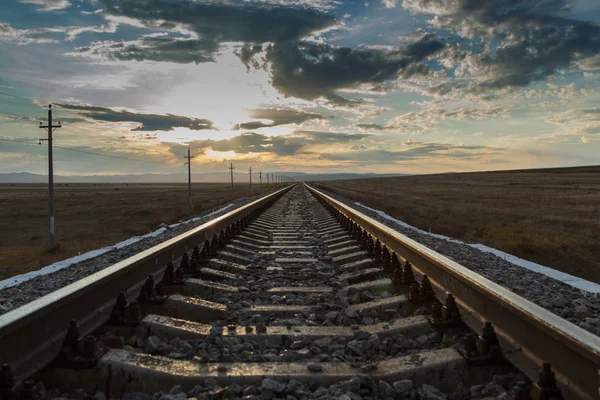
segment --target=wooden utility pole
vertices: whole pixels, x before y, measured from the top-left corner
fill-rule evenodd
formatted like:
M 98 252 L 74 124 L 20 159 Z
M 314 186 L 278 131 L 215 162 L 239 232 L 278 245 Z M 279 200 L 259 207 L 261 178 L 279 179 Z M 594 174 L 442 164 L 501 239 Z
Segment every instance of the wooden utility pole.
M 269 174 L 268 172 L 266 178 L 267 176 L 267 187 L 269 184 Z
M 192 202 L 191 181 L 191 161 L 194 157 L 190 155 L 190 149 L 188 146 L 187 156 L 184 156 L 184 159 L 187 159 L 188 171 L 188 190 L 189 206 L 192 207 Z
M 250 187 L 250 191 L 252 194 L 252 169 L 250 166 L 249 171 Z
M 262 188 L 262 170 L 259 170 L 259 190 L 263 189 Z
M 54 214 L 53 171 L 52 134 L 55 128 L 61 128 L 60 120 L 58 125 L 52 125 L 52 114 L 51 105 L 50 103 L 48 113 L 48 125 L 42 125 L 41 121 L 39 128 L 47 130 L 48 134 L 47 138 L 38 139 L 41 146 L 42 141 L 48 141 L 48 189 L 49 193 L 48 202 L 49 226 L 49 251 L 54 253 L 55 246 L 54 241 L 55 223 Z
M 229 170 L 230 168 L 231 182 L 231 188 L 233 192 L 233 170 L 236 168 L 234 168 L 232 163 L 230 163 L 230 167 Z

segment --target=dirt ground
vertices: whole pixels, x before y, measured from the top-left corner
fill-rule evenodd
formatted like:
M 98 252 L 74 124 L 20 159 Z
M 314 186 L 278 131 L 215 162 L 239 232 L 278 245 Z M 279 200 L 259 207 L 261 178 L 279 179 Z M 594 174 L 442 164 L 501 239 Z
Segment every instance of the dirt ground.
M 226 203 L 232 199 L 250 195 L 249 184 L 234 185 L 234 191 L 225 183 L 215 183 L 193 184 L 193 210 L 188 205 L 188 184 L 55 184 L 55 226 L 57 251 L 53 254 L 47 252 L 48 240 L 48 223 L 47 186 L 34 184 L 0 184 L 0 279 L 35 270 L 52 263 L 91 250 L 114 244 L 120 241 L 156 230 L 161 223 L 174 223 L 180 219 Z M 274 188 L 263 185 L 262 193 Z M 252 190 L 257 195 L 260 191 L 257 184 Z
M 465 241 L 482 243 L 525 259 L 600 283 L 600 167 L 579 167 L 558 169 L 428 175 L 391 178 L 378 178 L 317 183 L 317 186 L 356 201 L 384 210 L 392 216 L 419 228 Z

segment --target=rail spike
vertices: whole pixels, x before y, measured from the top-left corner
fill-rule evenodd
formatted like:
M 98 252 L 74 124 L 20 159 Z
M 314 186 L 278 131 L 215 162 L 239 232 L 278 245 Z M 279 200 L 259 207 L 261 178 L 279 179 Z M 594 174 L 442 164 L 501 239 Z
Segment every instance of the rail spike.
M 218 238 L 216 234 L 214 234 L 210 245 L 210 255 L 212 256 L 216 256 L 218 252 L 219 248 L 219 243 Z
M 426 302 L 435 299 L 433 288 L 430 281 L 428 276 L 423 274 L 422 278 L 420 290 L 421 301 Z
M 219 242 L 220 248 L 224 248 L 227 243 L 227 239 L 224 230 L 222 230 L 219 235 Z
M 158 289 L 159 285 L 155 285 L 154 279 L 152 275 L 149 275 L 146 280 L 140 294 L 140 302 L 151 304 L 162 304 L 166 299 L 164 292 L 164 288 L 160 284 L 160 290 Z
M 89 335 L 84 338 L 83 343 L 80 343 L 80 334 L 76 320 L 71 320 L 64 339 L 62 347 L 55 361 L 58 366 L 77 369 L 86 368 L 92 368 L 105 352 L 98 344 L 97 339 L 93 336 Z
M 374 256 L 375 250 L 375 245 L 373 239 L 373 238 L 369 233 L 367 241 L 367 252 L 369 255 L 370 256 Z
M 179 268 L 183 270 L 184 272 L 188 270 L 189 270 L 189 258 L 187 252 L 184 252 L 182 256 L 182 257 Z
M 377 266 L 378 265 L 382 264 L 382 251 L 381 242 L 378 240 L 380 239 L 376 239 L 373 251 L 374 253 L 374 262 Z
M 392 279 L 395 284 L 398 284 L 402 282 L 403 273 L 402 266 L 400 262 L 396 253 L 393 253 L 391 257 L 391 265 L 390 267 L 392 271 Z
M 491 322 L 485 322 L 480 336 L 476 339 L 470 334 L 465 337 L 463 348 L 459 348 L 458 350 L 463 356 L 469 365 L 475 366 L 480 365 L 486 365 L 502 363 L 506 363 L 497 337 Z
M 406 261 L 406 262 L 403 269 L 403 280 L 402 280 L 405 285 L 411 285 L 416 282 L 412 269 L 412 264 L 408 261 Z
M 463 325 L 460 314 L 460 311 L 452 294 L 448 293 L 446 296 L 445 302 L 443 306 L 437 302 L 432 305 L 431 316 L 428 318 L 433 327 L 437 329 L 452 328 L 459 327 Z
M 562 394 L 560 390 L 557 385 L 555 374 L 549 362 L 544 362 L 540 371 L 538 381 L 534 386 L 534 392 L 540 400 L 562 400 L 563 398 Z
M 385 273 L 389 273 L 393 271 L 392 266 L 390 253 L 388 248 L 385 244 L 382 247 L 382 254 L 383 270 Z

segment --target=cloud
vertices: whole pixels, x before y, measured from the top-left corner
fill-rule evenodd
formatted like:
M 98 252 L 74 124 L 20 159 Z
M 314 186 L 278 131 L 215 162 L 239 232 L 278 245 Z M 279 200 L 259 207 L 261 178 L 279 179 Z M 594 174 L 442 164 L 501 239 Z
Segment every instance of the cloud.
M 284 6 L 288 6 L 310 8 L 320 10 L 331 10 L 342 4 L 342 0 L 252 0 L 258 4 L 266 4 Z
M 559 135 L 563 136 L 576 135 L 593 135 L 600 134 L 600 108 L 586 108 L 584 109 L 572 109 L 552 115 L 546 118 L 546 122 L 558 125 L 561 129 Z
M 267 123 L 260 121 L 249 122 L 237 124 L 233 128 L 234 130 L 243 129 L 251 130 L 266 127 L 271 127 L 288 124 L 295 124 L 297 125 L 312 119 L 326 119 L 326 117 L 316 113 L 309 113 L 301 111 L 289 109 L 254 109 L 249 111 L 249 117 L 256 119 L 263 119 L 272 121 Z
M 172 2 L 156 0 L 98 0 L 106 6 L 101 12 L 108 20 L 149 29 L 182 33 L 188 36 L 184 38 L 150 37 L 143 37 L 136 40 L 120 41 L 98 42 L 80 48 L 70 55 L 81 55 L 96 56 L 114 61 L 129 60 L 169 61 L 180 63 L 191 63 L 212 62 L 224 43 L 250 43 L 259 44 L 280 41 L 293 41 L 307 37 L 314 33 L 340 25 L 335 16 L 325 11 L 338 3 L 334 1 L 301 0 L 289 1 L 276 0 L 233 2 L 202 2 L 186 1 Z
M 397 6 L 398 0 L 382 0 L 383 5 L 387 8 L 394 8 Z
M 485 164 L 490 165 L 494 165 L 509 164 L 512 162 L 510 161 L 505 159 L 501 159 L 495 158 L 494 159 L 490 159 L 485 161 Z
M 420 61 L 441 50 L 445 46 L 431 35 L 426 35 L 419 41 L 404 47 L 399 47 L 393 51 L 386 51 L 378 49 L 353 49 L 323 44 L 289 42 L 272 44 L 265 47 L 265 60 L 270 64 L 271 84 L 285 96 L 311 100 L 323 98 L 338 106 L 355 106 L 362 102 L 341 97 L 336 91 L 344 89 L 357 89 L 380 92 L 389 89 L 389 83 L 399 79 L 406 79 L 416 76 L 428 75 L 429 67 Z M 257 49 L 252 49 L 255 55 Z M 250 60 L 246 56 L 244 60 Z
M 492 107 L 488 108 L 463 108 L 451 110 L 447 109 L 428 109 L 416 112 L 411 112 L 392 118 L 389 122 L 389 126 L 398 126 L 415 125 L 424 128 L 429 128 L 440 121 L 451 120 L 456 120 L 460 121 L 469 119 L 478 120 L 490 119 L 508 116 L 513 109 L 506 107 Z
M 72 41 L 80 34 L 86 32 L 109 33 L 115 33 L 118 26 L 115 22 L 110 22 L 97 26 L 67 26 L 47 28 L 31 29 L 16 29 L 6 23 L 0 23 L 0 40 L 5 41 L 12 42 L 20 45 L 50 43 L 58 43 L 59 41 L 51 36 L 59 34 L 64 35 L 66 41 Z
M 109 15 L 126 17 L 139 21 L 147 27 L 158 28 L 168 28 L 178 24 L 183 25 L 203 38 L 216 40 L 220 43 L 227 42 L 244 42 L 263 43 L 277 41 L 297 40 L 318 31 L 337 24 L 334 16 L 320 10 L 309 7 L 294 7 L 275 4 L 252 2 L 237 3 L 229 2 L 193 2 L 189 1 L 167 2 L 152 0 L 101 0 L 106 6 L 102 13 Z
M 289 135 L 273 136 L 269 136 L 252 132 L 246 132 L 229 139 L 215 140 L 211 139 L 191 141 L 185 144 L 185 146 L 190 146 L 197 154 L 202 153 L 209 148 L 215 151 L 224 152 L 232 151 L 238 154 L 257 153 L 270 153 L 280 156 L 289 156 L 297 154 L 308 154 L 313 153 L 305 147 L 325 144 L 338 143 L 349 143 L 371 136 L 366 134 L 351 134 L 331 132 L 307 131 L 295 131 Z M 176 152 L 180 151 L 183 144 L 171 144 L 172 150 Z
M 355 125 L 355 126 L 362 129 L 369 130 L 373 130 L 382 131 L 391 129 L 391 127 L 390 127 L 375 123 L 359 123 Z
M 438 0 L 404 0 L 402 4 L 404 8 L 416 13 L 433 15 L 430 24 L 436 29 L 449 31 L 454 37 L 448 39 L 458 43 L 449 47 L 445 53 L 440 55 L 440 64 L 453 71 L 456 79 L 428 88 L 429 93 L 443 95 L 462 93 L 482 94 L 527 86 L 532 82 L 547 79 L 559 70 L 574 67 L 577 62 L 588 67 L 595 64 L 588 62 L 600 52 L 600 26 L 594 23 L 565 17 L 571 1 L 565 0 L 488 0 L 476 1 L 458 0 L 454 1 Z
M 51 11 L 60 10 L 68 7 L 72 4 L 67 0 L 19 0 L 19 2 L 24 3 L 28 3 L 38 5 L 40 10 L 45 11 Z
M 57 43 L 58 41 L 49 37 L 54 33 L 46 29 L 33 29 L 29 30 L 23 29 L 16 29 L 6 23 L 0 23 L 0 40 L 2 41 L 13 42 L 22 45 L 34 43 L 40 44 L 41 43 Z
M 182 63 L 192 63 L 214 62 L 214 55 L 220 46 L 215 40 L 201 39 L 177 38 L 155 37 L 145 37 L 140 39 L 127 41 L 122 40 L 102 41 L 92 43 L 89 45 L 76 48 L 76 50 L 68 55 L 84 55 L 92 57 L 98 57 L 114 61 L 142 61 L 146 60 L 151 61 Z
M 491 107 L 487 108 L 465 108 L 453 109 L 431 108 L 415 112 L 411 112 L 399 115 L 389 120 L 386 125 L 374 123 L 358 123 L 353 126 L 368 131 L 403 131 L 409 133 L 413 133 L 434 128 L 437 123 L 448 120 L 460 121 L 467 120 L 481 120 L 507 117 L 513 110 L 508 107 Z
M 57 104 L 59 107 L 70 110 L 74 110 L 85 117 L 99 121 L 114 122 L 136 122 L 142 124 L 131 131 L 170 131 L 177 127 L 183 127 L 192 130 L 197 130 L 214 129 L 213 122 L 207 119 L 200 119 L 168 114 L 164 115 L 136 113 L 125 111 L 116 111 L 109 108 L 83 105 L 65 104 Z
M 320 155 L 319 158 L 335 161 L 346 161 L 356 163 L 385 163 L 436 158 L 467 159 L 477 159 L 497 153 L 504 149 L 481 146 L 468 146 L 443 143 L 406 141 L 402 149 L 398 150 L 391 150 L 379 148 L 365 149 L 352 147 L 353 151 L 347 152 L 325 153 Z

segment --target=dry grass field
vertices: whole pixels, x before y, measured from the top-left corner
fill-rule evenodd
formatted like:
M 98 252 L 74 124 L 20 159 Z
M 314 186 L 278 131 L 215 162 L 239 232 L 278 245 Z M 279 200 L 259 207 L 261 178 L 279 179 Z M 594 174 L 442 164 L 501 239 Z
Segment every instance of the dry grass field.
M 600 282 L 600 167 L 578 167 L 557 169 L 429 175 L 326 182 L 320 182 L 317 186 L 347 198 L 384 210 L 392 216 L 419 228 L 466 241 L 482 243 L 528 260 L 544 265 L 596 282 Z
M 91 250 L 114 244 L 120 241 L 156 230 L 161 223 L 173 223 L 180 219 L 228 202 L 232 199 L 250 195 L 249 185 L 245 184 L 234 185 L 233 193 L 228 184 L 222 183 L 193 184 L 193 210 L 187 204 L 187 184 L 57 184 L 55 188 L 55 207 L 57 251 L 53 254 L 47 253 L 48 227 L 46 185 L 0 184 L 0 279 L 35 270 L 52 263 Z M 256 184 L 252 193 L 260 193 Z M 263 184 L 263 193 L 268 190 Z

